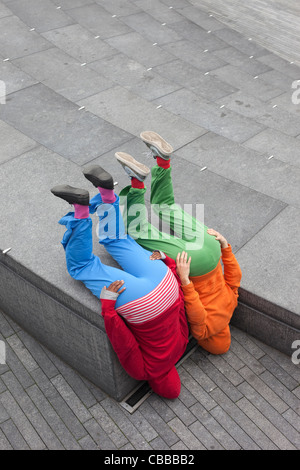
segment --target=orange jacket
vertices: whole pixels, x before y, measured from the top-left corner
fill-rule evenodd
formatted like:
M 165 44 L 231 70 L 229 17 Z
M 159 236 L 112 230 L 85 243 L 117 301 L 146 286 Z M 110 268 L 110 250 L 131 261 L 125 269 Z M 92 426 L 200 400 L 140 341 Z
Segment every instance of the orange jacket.
M 191 282 L 187 285 L 181 287 L 184 293 L 185 307 L 192 335 L 199 341 L 209 338 L 223 331 L 228 325 L 232 315 L 237 305 L 238 291 L 242 275 L 239 265 L 229 244 L 228 248 L 222 249 L 222 258 L 224 269 L 224 275 L 220 261 L 214 270 L 202 276 L 190 277 Z

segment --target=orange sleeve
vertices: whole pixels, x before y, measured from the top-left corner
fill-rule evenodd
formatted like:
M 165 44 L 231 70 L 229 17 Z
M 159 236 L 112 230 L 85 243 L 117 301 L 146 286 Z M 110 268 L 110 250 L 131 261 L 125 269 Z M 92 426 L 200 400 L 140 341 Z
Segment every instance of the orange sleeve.
M 241 269 L 232 251 L 231 245 L 228 245 L 228 248 L 224 248 L 220 251 L 222 251 L 222 258 L 224 269 L 224 275 L 225 281 L 233 291 L 236 296 L 238 296 L 238 289 L 240 285 L 242 274 Z
M 198 340 L 203 339 L 206 333 L 206 323 L 207 313 L 196 291 L 192 282 L 187 285 L 181 286 L 184 296 L 184 300 L 186 312 L 192 335 Z

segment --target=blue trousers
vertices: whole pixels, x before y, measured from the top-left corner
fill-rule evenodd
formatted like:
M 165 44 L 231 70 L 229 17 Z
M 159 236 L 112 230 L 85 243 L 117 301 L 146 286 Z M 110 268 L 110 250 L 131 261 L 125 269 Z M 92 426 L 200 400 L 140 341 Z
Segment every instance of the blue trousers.
M 93 254 L 92 221 L 90 217 L 83 219 L 76 219 L 73 212 L 69 212 L 59 221 L 60 225 L 65 225 L 67 229 L 61 242 L 65 250 L 67 269 L 70 275 L 75 279 L 83 282 L 88 289 L 99 299 L 103 285 L 107 287 L 116 280 L 124 280 L 126 289 L 117 299 L 116 308 L 124 304 L 148 294 L 161 282 L 167 271 L 167 267 L 161 260 L 149 260 L 151 253 L 139 245 L 130 236 L 126 234 L 122 217 L 119 207 L 119 198 L 116 194 L 116 201 L 112 204 L 103 203 L 99 193 L 90 202 L 90 213 L 97 212 L 99 219 L 99 227 L 98 234 L 100 243 L 104 246 L 109 254 L 115 259 L 122 269 L 109 266 L 102 263 L 99 257 Z

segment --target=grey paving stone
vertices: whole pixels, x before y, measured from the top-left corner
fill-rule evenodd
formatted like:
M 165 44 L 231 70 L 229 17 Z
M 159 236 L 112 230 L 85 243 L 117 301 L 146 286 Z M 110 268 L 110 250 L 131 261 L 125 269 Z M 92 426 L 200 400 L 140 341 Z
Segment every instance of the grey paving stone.
M 213 32 L 219 29 L 223 29 L 224 27 L 223 23 L 222 23 L 207 13 L 194 6 L 187 6 L 177 10 L 182 16 L 190 20 L 202 28 Z
M 1 402 L 0 405 L 0 424 L 6 421 L 10 418 L 10 416 L 2 404 Z M 5 389 L 3 386 L 4 390 L 1 389 L 1 393 L 2 393 L 6 390 L 6 386 Z M 1 379 L 1 384 L 3 384 L 2 380 Z M 2 373 L 1 375 L 3 375 Z
M 133 30 L 137 32 L 142 36 L 153 43 L 157 43 L 159 46 L 162 45 L 181 40 L 182 36 L 174 31 L 169 27 L 161 22 L 156 21 L 152 16 L 145 12 L 141 12 L 133 15 L 129 15 L 121 18 L 121 21 Z
M 158 436 L 150 442 L 152 448 L 158 450 L 158 451 L 163 450 L 169 450 L 170 448 L 164 441 L 160 436 Z
M 281 89 L 284 91 L 290 90 L 292 86 L 292 84 L 294 80 L 290 77 L 282 73 L 277 70 L 270 70 L 270 71 L 263 73 L 259 75 L 259 78 L 269 85 L 270 85 L 276 88 Z
M 103 39 L 121 35 L 127 33 L 131 31 L 131 29 L 117 18 L 112 18 L 112 15 L 99 5 L 97 3 L 88 5 L 68 10 L 68 14 L 72 17 L 73 20 L 93 33 Z
M 13 448 L 10 444 L 3 432 L 0 429 L 0 450 L 13 450 Z
M 235 112 L 236 113 L 241 115 L 255 120 L 265 114 L 273 111 L 272 105 L 261 100 L 253 96 L 245 94 L 243 91 L 239 91 L 230 95 L 220 99 L 216 102 L 221 106 L 225 106 L 225 108 Z
M 12 327 L 8 321 L 4 313 L 0 309 L 0 327 L 1 337 L 3 337 L 5 338 L 10 336 L 14 334 L 14 331 Z
M 156 411 L 159 415 L 166 423 L 172 419 L 176 416 L 174 412 L 171 407 L 168 406 L 169 402 L 169 400 L 162 400 L 155 394 L 151 394 L 147 400 L 147 404 L 148 402 Z M 178 371 L 179 373 L 179 368 Z
M 18 429 L 12 420 L 10 420 L 12 419 L 8 420 L 0 426 L 6 438 L 9 443 L 9 446 L 4 448 L 3 450 L 8 450 L 11 448 L 14 450 L 28 450 L 30 449 L 24 438 L 22 436 Z
M 237 404 L 249 418 L 253 420 L 257 425 L 273 442 L 279 449 L 284 450 L 294 450 L 296 449 L 294 445 L 264 416 L 264 414 L 260 413 L 256 407 L 252 403 L 247 400 L 247 398 L 244 398 L 237 403 Z
M 139 408 L 144 417 L 148 420 L 152 427 L 156 430 L 158 434 L 162 436 L 167 445 L 171 447 L 179 441 L 178 437 L 175 433 L 168 425 L 154 408 L 146 400 Z
M 84 111 L 78 111 L 79 106 L 72 103 L 42 84 L 39 84 L 13 94 L 13 99 L 6 105 L 0 109 L 0 118 L 6 122 L 36 141 L 77 163 L 82 164 L 129 140 L 131 136 L 109 124 L 98 117 Z M 26 118 L 20 119 L 20 109 L 26 110 Z
M 35 28 L 39 32 L 46 31 L 74 23 L 73 20 L 61 10 L 57 10 L 54 4 L 49 0 L 44 0 L 41 2 L 38 0 L 29 0 L 25 2 L 18 0 L 9 2 L 9 9 L 25 23 L 27 24 L 29 28 Z
M 13 397 L 9 391 L 1 393 L 0 400 L 8 413 L 20 432 L 22 436 L 25 440 L 29 446 L 31 450 L 42 450 L 46 448 L 45 444 L 41 439 L 21 408 Z M 2 425 L 2 430 L 5 432 Z
M 180 400 L 176 400 L 170 401 L 171 400 L 166 400 L 166 401 L 168 405 L 174 412 L 177 417 L 181 420 L 184 425 L 189 427 L 192 423 L 194 423 L 196 419 L 195 417 L 185 405 Z
M 35 31 L 29 31 L 29 29 L 20 19 L 15 16 L 10 16 L 5 18 L 0 19 L 0 34 L 1 52 L 5 58 L 13 59 L 24 56 L 53 47 L 52 44 L 42 37 Z
M 300 115 L 300 103 L 296 104 L 293 99 L 293 94 L 296 90 L 296 94 L 298 93 L 298 89 L 291 89 L 291 90 L 269 101 L 269 103 L 273 106 L 279 106 L 279 107 L 284 109 L 290 113 L 295 115 L 298 116 Z M 300 95 L 296 95 L 296 99 L 298 96 Z
M 73 57 L 82 63 L 89 63 L 101 59 L 105 57 L 109 57 L 118 52 L 102 40 L 78 24 L 75 24 L 64 27 L 55 29 L 42 34 L 42 36 L 69 55 Z
M 0 18 L 4 18 L 5 17 L 10 16 L 12 15 L 12 11 L 4 5 L 2 3 L 0 6 Z
M 220 443 L 212 436 L 199 420 L 198 420 L 189 426 L 189 430 L 197 437 L 199 441 L 201 441 L 206 449 L 211 450 L 224 450 L 224 449 Z
M 236 113 L 226 109 L 221 109 L 217 104 L 211 103 L 201 97 L 197 96 L 189 90 L 181 89 L 159 99 L 159 103 L 167 110 L 175 114 L 180 115 L 187 120 L 203 128 L 221 135 L 230 139 L 236 142 L 243 142 L 263 130 L 263 125 L 255 122 L 243 116 L 242 117 Z
M 209 393 L 215 388 L 216 388 L 216 384 L 212 381 L 202 369 L 201 366 L 203 359 L 202 355 L 194 353 L 191 357 L 185 360 L 182 366 L 201 386 L 205 391 Z
M 111 38 L 104 41 L 112 47 L 125 54 L 129 57 L 139 62 L 148 68 L 168 62 L 174 59 L 174 56 L 161 48 L 157 45 L 153 46 L 154 43 L 145 39 L 139 34 L 135 32 L 130 32 L 130 33 Z
M 182 370 L 181 375 L 181 379 L 185 385 L 192 394 L 197 400 L 197 401 L 201 403 L 205 409 L 209 411 L 213 409 L 216 405 L 216 403 L 210 395 L 210 394 L 205 391 L 202 387 L 188 372 L 183 369 Z
M 38 367 L 38 365 L 30 353 L 25 347 L 19 337 L 16 334 L 6 339 L 8 343 L 17 355 L 19 359 L 26 369 L 30 372 L 34 370 Z
M 89 410 L 92 415 L 96 420 L 109 438 L 115 445 L 117 448 L 121 448 L 128 443 L 128 438 L 125 436 L 117 425 L 102 406 L 98 403 L 89 409 Z
M 203 445 L 196 437 L 182 422 L 178 417 L 176 417 L 168 423 L 171 429 L 177 434 L 181 441 L 183 441 L 187 448 L 191 450 L 205 450 L 205 447 Z
M 147 419 L 143 416 L 139 410 L 137 410 L 132 414 L 128 415 L 129 420 L 131 421 L 133 425 L 137 428 L 144 437 L 146 441 L 152 444 L 152 440 L 156 438 L 158 434 L 154 428 L 150 425 Z
M 183 19 L 183 21 L 174 23 L 169 26 L 181 36 L 190 42 L 195 44 L 194 45 L 193 49 L 194 51 L 197 44 L 198 48 L 200 43 L 202 49 L 209 49 L 209 52 L 227 47 L 226 43 L 218 38 L 212 33 L 196 24 L 192 21 L 186 20 L 188 19 Z M 220 63 L 224 62 L 220 60 Z
M 297 286 L 299 282 L 299 261 L 297 258 L 297 242 L 290 237 L 290 233 L 295 230 L 299 223 L 299 209 L 290 206 L 285 209 L 272 220 L 238 252 L 238 258 L 240 263 L 243 267 L 243 284 L 247 290 L 265 299 L 296 313 L 299 313 L 299 297 L 297 294 Z M 264 267 L 260 275 L 254 267 L 258 264 Z M 282 245 L 280 240 L 288 239 L 289 243 Z M 284 266 L 284 279 L 281 275 L 282 266 Z M 283 293 L 289 291 L 288 297 Z M 281 250 L 276 248 L 281 244 Z
M 42 392 L 37 385 L 32 385 L 34 386 L 29 387 L 26 391 L 42 415 L 54 432 L 66 450 L 76 450 L 81 449 L 74 437 L 66 426 L 63 421 L 56 412 L 55 409 Z
M 96 115 L 127 132 L 137 136 L 145 129 L 158 129 L 170 142 L 171 140 L 175 149 L 186 144 L 204 132 L 202 128 L 187 121 L 181 117 L 175 115 L 163 109 L 157 109 L 157 105 L 150 103 L 125 89 L 121 87 L 117 86 L 86 99 L 82 100 L 77 104 L 85 106 L 87 110 Z
M 107 411 L 123 433 L 135 448 L 142 450 L 151 450 L 151 446 L 147 443 L 144 437 L 140 432 L 130 421 L 121 407 L 115 402 L 111 398 L 106 398 L 102 403 L 102 405 Z
M 294 79 L 299 79 L 300 73 L 299 67 L 294 64 L 290 64 L 290 62 L 277 55 L 272 53 L 268 53 L 268 54 L 258 57 L 258 61 L 265 64 L 271 68 L 272 68 Z
M 208 100 L 214 101 L 237 91 L 236 88 L 220 80 L 216 77 L 199 73 L 199 69 L 189 64 L 183 60 L 179 59 L 168 63 L 160 65 L 154 68 L 154 72 L 173 81 L 182 87 L 187 88 L 197 95 L 201 96 Z
M 127 57 L 126 54 L 119 54 L 96 61 L 89 65 L 90 68 L 103 75 L 112 81 L 147 100 L 151 101 L 174 91 L 180 88 L 181 86 L 161 76 L 154 71 L 148 69 L 143 65 Z
M 79 63 L 78 61 L 56 48 L 54 48 L 19 59 L 14 62 L 18 67 L 31 74 L 35 79 L 71 101 L 75 102 L 79 100 L 111 87 L 114 84 L 100 74 L 93 71 Z
M 0 121 L 1 144 L 0 153 L 0 164 L 1 164 L 26 152 L 34 148 L 38 145 L 35 141 L 31 139 L 3 121 Z
M 67 10 L 73 8 L 79 7 L 91 4 L 91 0 L 52 0 L 55 5 L 60 6 L 63 8 L 61 9 Z
M 272 129 L 278 130 L 288 135 L 296 137 L 300 134 L 300 115 L 296 116 L 284 110 L 279 107 L 276 107 L 257 118 L 257 121 L 267 127 L 274 128 Z
M 79 420 L 84 423 L 92 417 L 90 413 L 85 406 L 78 397 L 70 386 L 62 376 L 59 375 L 51 379 L 52 384 L 53 384 L 59 393 L 63 398 L 69 406 Z
M 91 418 L 84 425 L 89 434 L 93 439 L 101 450 L 115 450 L 117 449 L 113 442 L 112 442 L 101 427 L 96 421 L 95 419 Z
M 87 435 L 78 441 L 80 445 L 83 450 L 98 450 L 100 449 L 94 441 L 89 435 Z
M 125 1 L 121 0 L 114 0 L 114 3 L 109 0 L 96 0 L 96 3 L 102 6 L 105 10 L 109 12 L 113 15 L 122 16 L 126 16 L 134 14 L 140 12 L 141 10 L 137 3 L 136 5 L 132 2 Z
M 276 384 L 278 380 L 284 386 L 283 389 L 287 389 L 291 391 L 296 388 L 298 384 L 296 380 L 292 377 L 277 363 L 270 357 L 266 355 L 260 359 L 260 361 L 264 366 L 274 377 L 274 380 L 276 377 Z M 297 401 L 298 406 L 300 407 L 300 403 Z M 287 403 L 289 402 L 286 399 Z M 293 397 L 294 399 L 294 395 L 292 395 Z
M 44 418 L 40 413 L 36 407 L 27 394 L 25 394 L 22 387 L 10 371 L 2 377 L 11 393 L 22 410 L 38 434 L 45 444 L 48 449 L 55 450 L 62 450 L 63 446 L 57 438 Z
M 255 59 L 252 55 L 248 55 L 240 51 L 234 47 L 229 47 L 223 48 L 215 51 L 212 53 L 224 61 L 232 65 L 241 69 L 245 72 L 253 76 L 253 77 L 263 73 L 271 70 L 271 67 Z
M 299 168 L 274 158 L 269 159 L 269 154 L 262 156 L 254 151 L 248 151 L 232 142 L 221 137 L 216 138 L 214 133 L 210 133 L 196 140 L 189 145 L 179 151 L 178 154 L 187 160 L 202 167 L 205 166 L 211 171 L 231 180 L 237 182 L 245 187 L 251 188 L 260 193 L 275 199 L 269 203 L 276 205 L 279 212 L 286 204 L 299 205 L 298 194 L 297 190 L 299 183 Z M 283 205 L 279 202 L 282 201 Z
M 243 143 L 243 146 L 254 150 L 262 154 L 274 155 L 274 158 L 291 164 L 295 166 L 300 166 L 300 151 L 298 141 L 293 137 L 285 134 L 277 130 L 273 129 L 266 129 L 247 141 Z
M 266 49 L 245 37 L 239 32 L 229 28 L 225 26 L 225 28 L 215 31 L 214 34 L 219 38 L 230 45 L 236 48 L 242 52 L 250 56 L 252 55 L 256 58 L 260 57 L 267 54 L 268 52 Z
M 222 408 L 235 422 L 235 426 L 241 429 L 248 435 L 252 442 L 247 443 L 247 438 L 245 435 L 246 444 L 242 445 L 243 450 L 246 448 L 255 450 L 259 449 L 272 450 L 276 450 L 277 448 L 269 438 L 243 413 L 237 405 L 231 402 L 225 394 L 218 389 L 217 389 L 211 393 Z M 235 437 L 238 442 L 240 441 Z
M 163 3 L 159 0 L 137 0 L 133 3 L 144 11 L 145 11 L 158 21 L 162 23 L 166 22 L 169 25 L 175 22 L 181 21 L 182 19 L 180 12 L 177 12 L 174 8 L 170 9 L 169 6 Z
M 10 61 L 6 62 L 0 61 L 0 76 L 2 81 L 4 81 L 6 89 L 5 91 L 8 96 L 9 94 L 37 83 L 38 82 L 29 75 L 31 74 L 27 74 L 12 64 Z M 10 98 L 7 96 L 8 101 Z
M 32 385 L 34 382 L 32 377 L 28 372 L 24 366 L 20 361 L 18 357 L 8 343 L 6 343 L 6 361 L 7 365 L 9 368 L 14 374 L 19 381 L 23 386 L 25 388 Z
M 221 80 L 226 82 L 239 89 L 243 92 L 255 96 L 263 101 L 267 101 L 282 94 L 282 89 L 277 88 L 272 85 L 267 83 L 260 79 L 260 75 L 256 78 L 242 70 L 238 67 L 231 65 L 226 65 L 226 66 L 210 71 L 212 75 L 217 77 Z
M 86 430 L 70 408 L 68 407 L 66 402 L 61 396 L 51 382 L 44 373 L 41 369 L 37 369 L 31 373 L 35 380 L 36 384 L 39 388 L 45 397 L 50 403 L 52 407 L 72 434 L 76 440 L 80 439 L 86 435 Z
M 226 63 L 209 52 L 204 53 L 205 50 L 208 49 L 207 43 L 203 44 L 203 49 L 200 49 L 197 42 L 192 42 L 184 38 L 183 40 L 172 43 L 166 44 L 161 47 L 174 58 L 176 57 L 182 60 L 195 67 L 204 73 L 220 68 L 226 65 Z M 209 36 L 206 32 L 205 34 Z
M 300 415 L 296 413 L 292 410 L 290 409 L 281 415 L 300 433 L 299 416 Z

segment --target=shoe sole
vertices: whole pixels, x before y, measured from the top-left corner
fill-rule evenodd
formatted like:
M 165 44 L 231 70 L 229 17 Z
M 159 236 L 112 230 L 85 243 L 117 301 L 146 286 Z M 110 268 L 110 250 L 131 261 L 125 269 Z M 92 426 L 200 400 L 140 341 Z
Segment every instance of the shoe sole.
M 162 154 L 166 156 L 170 156 L 173 152 L 174 151 L 172 146 L 165 141 L 160 135 L 152 131 L 145 131 L 140 134 L 141 139 L 147 144 L 151 145 L 157 148 L 160 152 Z
M 150 173 L 150 169 L 145 165 L 141 163 L 136 160 L 130 155 L 126 153 L 122 152 L 118 152 L 114 154 L 116 158 L 124 167 L 124 165 L 131 169 L 134 172 L 139 176 L 146 178 Z
M 114 184 L 112 176 L 106 171 L 101 167 L 98 165 L 92 165 L 94 166 L 90 166 L 83 169 L 83 173 L 86 178 L 96 187 L 101 187 L 107 189 L 112 189 L 114 188 Z
M 64 186 L 60 185 L 52 188 L 51 191 L 55 196 L 60 198 L 71 204 L 75 204 L 73 203 L 84 205 L 89 205 L 89 193 L 88 191 L 83 189 L 75 188 L 68 186 Z

